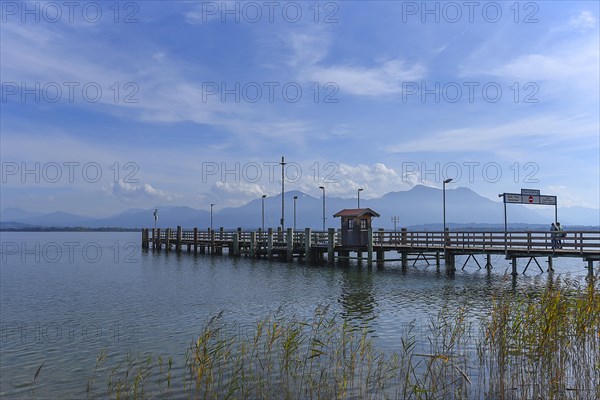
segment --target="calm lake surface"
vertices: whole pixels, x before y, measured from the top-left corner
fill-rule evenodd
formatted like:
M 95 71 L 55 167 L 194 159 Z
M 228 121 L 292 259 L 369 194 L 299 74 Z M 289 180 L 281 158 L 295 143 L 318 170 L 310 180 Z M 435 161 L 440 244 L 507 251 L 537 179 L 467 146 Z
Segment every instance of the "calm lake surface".
M 457 261 L 457 272 L 451 276 L 422 261 L 404 270 L 399 265 L 390 263 L 383 270 L 354 264 L 347 267 L 311 266 L 300 263 L 285 263 L 220 256 L 148 252 L 141 250 L 139 233 L 17 233 L 1 232 L 2 260 L 0 271 L 1 328 L 0 367 L 0 398 L 46 398 L 79 399 L 86 397 L 86 384 L 93 375 L 98 354 L 103 350 L 111 358 L 124 358 L 127 353 L 171 356 L 181 370 L 186 351 L 198 335 L 204 322 L 221 311 L 224 320 L 248 327 L 272 314 L 290 317 L 311 318 L 318 306 L 329 306 L 331 311 L 358 327 L 367 327 L 374 338 L 376 346 L 385 351 L 396 351 L 401 336 L 411 322 L 423 327 L 444 307 L 459 307 L 468 305 L 474 317 L 485 315 L 495 294 L 502 292 L 522 293 L 543 288 L 551 277 L 533 265 L 514 281 L 508 274 L 510 263 L 501 257 L 492 258 L 494 268 L 490 273 L 471 262 L 461 271 L 463 259 Z M 555 259 L 555 276 L 563 276 L 585 283 L 587 267 L 581 259 Z M 95 383 L 106 388 L 106 379 Z M 34 384 L 34 376 L 42 364 L 42 368 Z M 520 260 L 519 272 L 526 261 Z M 546 260 L 539 260 L 545 270 Z

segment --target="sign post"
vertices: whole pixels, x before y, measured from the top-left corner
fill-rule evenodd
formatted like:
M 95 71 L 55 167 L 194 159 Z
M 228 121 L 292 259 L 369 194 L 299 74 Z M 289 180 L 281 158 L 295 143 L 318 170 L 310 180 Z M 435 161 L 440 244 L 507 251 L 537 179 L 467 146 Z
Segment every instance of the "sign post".
M 505 242 L 505 255 L 507 255 L 507 218 L 506 205 L 507 203 L 518 204 L 548 205 L 554 205 L 555 211 L 555 215 L 554 222 L 557 223 L 557 196 L 547 195 L 541 195 L 540 190 L 534 189 L 521 189 L 521 193 L 507 193 L 499 194 L 499 197 L 503 197 L 504 209 L 504 220 Z

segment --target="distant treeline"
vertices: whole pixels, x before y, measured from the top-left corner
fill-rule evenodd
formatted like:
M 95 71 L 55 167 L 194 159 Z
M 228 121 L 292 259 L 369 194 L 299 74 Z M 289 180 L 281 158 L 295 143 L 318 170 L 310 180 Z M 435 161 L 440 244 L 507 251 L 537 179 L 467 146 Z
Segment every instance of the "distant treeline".
M 93 228 L 85 227 L 18 227 L 0 227 L 0 231 L 19 232 L 138 232 L 142 228 L 132 228 L 110 227 Z

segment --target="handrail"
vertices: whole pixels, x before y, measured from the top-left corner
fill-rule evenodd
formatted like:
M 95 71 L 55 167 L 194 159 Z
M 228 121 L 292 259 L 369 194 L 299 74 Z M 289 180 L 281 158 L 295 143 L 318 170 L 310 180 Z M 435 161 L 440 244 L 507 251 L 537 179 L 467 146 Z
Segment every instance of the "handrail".
M 515 250 L 533 251 L 554 249 L 556 250 L 600 253 L 600 231 L 582 230 L 562 231 L 563 237 L 559 237 L 557 231 L 511 231 L 507 232 L 499 231 L 449 231 L 445 232 L 437 231 L 397 231 L 375 230 L 373 234 L 373 246 L 377 248 L 441 249 L 457 249 L 461 250 L 478 249 L 488 250 L 504 248 Z M 239 243 L 250 243 L 254 234 L 255 241 L 264 243 L 269 239 L 269 233 L 265 231 L 248 231 L 192 230 L 186 229 L 181 231 L 181 240 L 186 243 L 192 243 L 196 240 L 201 243 L 212 242 L 223 244 L 232 243 L 237 234 Z M 311 245 L 316 246 L 327 246 L 329 241 L 329 231 L 311 231 Z M 277 231 L 271 231 L 273 246 L 287 245 L 287 232 Z M 304 245 L 306 240 L 305 230 L 295 230 L 292 235 L 294 245 Z M 156 232 L 160 231 L 160 241 L 166 241 L 167 229 L 162 228 L 156 231 L 148 228 L 148 241 L 155 241 Z M 177 240 L 177 229 L 170 228 L 168 240 L 174 244 Z M 334 230 L 334 246 L 341 246 L 341 234 L 339 230 Z

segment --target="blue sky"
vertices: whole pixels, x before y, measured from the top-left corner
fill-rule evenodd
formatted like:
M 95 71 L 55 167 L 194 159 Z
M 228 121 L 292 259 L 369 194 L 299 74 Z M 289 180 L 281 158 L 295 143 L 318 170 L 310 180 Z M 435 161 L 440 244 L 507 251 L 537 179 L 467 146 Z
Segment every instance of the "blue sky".
M 328 195 L 353 198 L 360 187 L 365 199 L 423 184 L 441 188 L 443 178 L 455 178 L 448 188 L 464 186 L 497 201 L 497 194 L 530 187 L 558 197 L 559 206 L 599 207 L 600 197 L 599 3 L 595 1 L 487 2 L 427 2 L 357 1 L 333 2 L 177 2 L 72 2 L 3 2 L 0 43 L 2 94 L 1 105 L 2 208 L 16 207 L 43 212 L 58 210 L 97 216 L 108 215 L 128 208 L 173 204 L 202 208 L 233 206 L 280 191 L 280 170 L 275 163 L 286 156 L 288 188 L 320 196 L 319 186 L 326 185 Z

